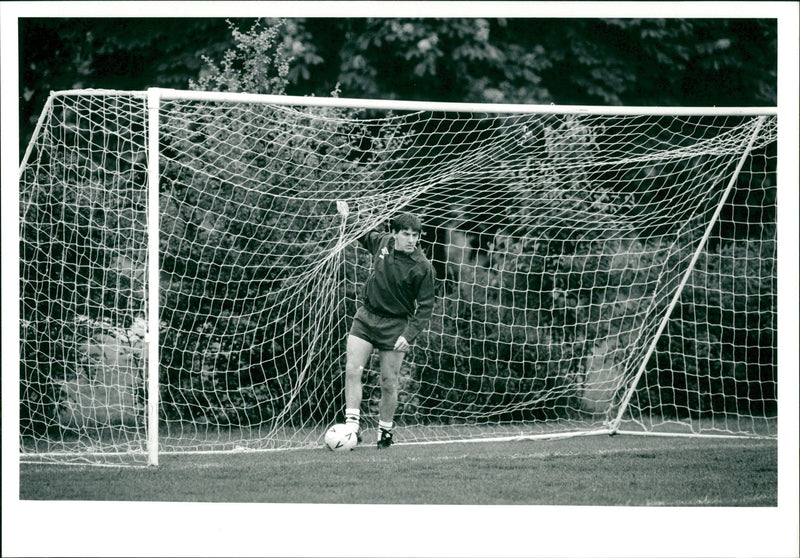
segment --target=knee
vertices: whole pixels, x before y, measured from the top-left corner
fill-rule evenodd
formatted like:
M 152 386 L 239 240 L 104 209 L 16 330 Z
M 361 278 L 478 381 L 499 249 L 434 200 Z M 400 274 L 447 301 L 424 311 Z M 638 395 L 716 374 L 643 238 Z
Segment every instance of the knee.
M 396 375 L 383 375 L 381 379 L 381 389 L 386 392 L 393 394 L 397 393 L 399 385 L 398 379 Z

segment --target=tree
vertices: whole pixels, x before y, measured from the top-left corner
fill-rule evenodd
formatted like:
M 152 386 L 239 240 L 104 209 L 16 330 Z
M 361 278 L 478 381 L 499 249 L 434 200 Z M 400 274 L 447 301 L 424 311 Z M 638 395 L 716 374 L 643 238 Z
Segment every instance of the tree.
M 19 95 L 20 99 L 20 158 L 23 153 L 49 92 L 66 89 L 103 88 L 127 90 L 140 90 L 152 86 L 186 88 L 189 79 L 196 77 L 202 63 L 201 53 L 214 55 L 224 50 L 230 43 L 230 35 L 223 20 L 202 18 L 192 19 L 40 18 L 24 18 L 19 21 L 20 53 Z
M 703 19 L 578 19 L 401 18 L 397 19 L 359 18 L 342 20 L 296 19 L 286 31 L 295 52 L 303 55 L 294 61 L 293 84 L 320 93 L 316 86 L 329 89 L 339 81 L 346 95 L 450 101 L 511 102 L 571 104 L 682 105 L 774 105 L 776 101 L 777 31 L 775 20 Z
M 300 18 L 283 21 L 280 42 L 288 62 L 286 93 L 327 95 L 340 85 L 343 96 L 459 101 L 579 104 L 762 106 L 776 105 L 777 59 L 777 22 L 770 19 L 698 19 L 376 18 Z M 126 89 L 141 89 L 151 86 L 186 88 L 203 65 L 203 55 L 218 57 L 236 42 L 223 19 L 82 19 L 32 18 L 20 20 L 20 99 L 21 153 L 50 90 L 86 87 Z M 252 25 L 253 19 L 237 19 L 232 22 L 243 29 Z

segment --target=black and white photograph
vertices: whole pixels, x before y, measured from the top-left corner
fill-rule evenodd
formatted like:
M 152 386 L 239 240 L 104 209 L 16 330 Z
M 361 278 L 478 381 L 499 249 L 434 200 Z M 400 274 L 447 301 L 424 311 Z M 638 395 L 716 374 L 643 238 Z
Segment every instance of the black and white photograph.
M 799 4 L 792 2 L 66 2 L 1 2 L 2 108 L 3 556 L 688 556 L 797 557 L 800 553 L 798 473 L 798 114 Z

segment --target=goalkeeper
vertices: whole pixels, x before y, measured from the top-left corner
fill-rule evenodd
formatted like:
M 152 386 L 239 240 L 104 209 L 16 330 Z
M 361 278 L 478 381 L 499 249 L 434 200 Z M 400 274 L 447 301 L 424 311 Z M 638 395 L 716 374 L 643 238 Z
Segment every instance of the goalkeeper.
M 373 267 L 363 287 L 361 302 L 353 321 L 347 340 L 345 377 L 346 421 L 359 434 L 360 409 L 362 398 L 362 374 L 374 347 L 378 349 L 380 358 L 380 377 L 381 397 L 379 407 L 379 433 L 376 448 L 383 449 L 392 446 L 393 421 L 398 402 L 398 377 L 405 354 L 413 341 L 429 322 L 434 304 L 434 269 L 418 245 L 421 232 L 421 222 L 414 214 L 402 213 L 392 220 L 390 233 L 370 232 L 358 240 L 373 256 Z M 350 213 L 347 202 L 339 201 L 336 206 L 339 213 L 345 220 Z

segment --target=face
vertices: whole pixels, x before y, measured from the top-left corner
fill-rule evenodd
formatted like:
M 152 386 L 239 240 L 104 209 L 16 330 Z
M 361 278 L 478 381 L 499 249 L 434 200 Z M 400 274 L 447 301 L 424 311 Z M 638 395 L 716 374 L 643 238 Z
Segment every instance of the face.
M 411 229 L 402 229 L 393 233 L 395 240 L 395 249 L 402 252 L 409 253 L 414 252 L 420 237 L 420 233 Z

